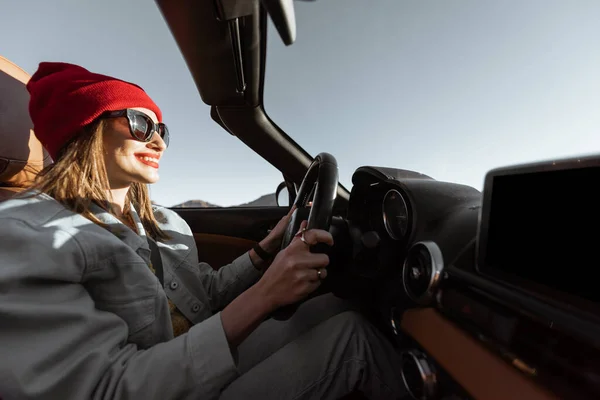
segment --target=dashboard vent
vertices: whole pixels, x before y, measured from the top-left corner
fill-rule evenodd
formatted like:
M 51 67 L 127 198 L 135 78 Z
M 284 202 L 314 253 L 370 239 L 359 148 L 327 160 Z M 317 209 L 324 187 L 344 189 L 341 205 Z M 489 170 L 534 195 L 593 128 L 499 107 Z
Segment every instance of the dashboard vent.
M 424 354 L 416 350 L 402 352 L 401 359 L 401 374 L 404 385 L 412 398 L 416 400 L 428 400 L 436 397 L 437 387 L 437 378 L 434 368 L 429 362 Z
M 414 244 L 409 250 L 403 266 L 402 277 L 403 285 L 405 292 L 409 298 L 418 303 L 424 305 L 430 304 L 434 299 L 443 268 L 443 257 L 441 251 L 435 242 L 431 241 L 423 241 Z

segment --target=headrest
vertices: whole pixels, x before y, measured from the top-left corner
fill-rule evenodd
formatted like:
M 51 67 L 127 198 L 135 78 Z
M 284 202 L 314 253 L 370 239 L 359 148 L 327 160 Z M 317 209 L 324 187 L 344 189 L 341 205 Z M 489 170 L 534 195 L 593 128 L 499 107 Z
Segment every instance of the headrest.
M 51 159 L 33 133 L 31 120 L 28 111 L 29 95 L 25 86 L 30 77 L 27 73 L 4 57 L 0 56 L 0 186 L 10 186 L 16 188 L 25 188 L 29 186 L 37 173 L 45 166 L 51 163 Z

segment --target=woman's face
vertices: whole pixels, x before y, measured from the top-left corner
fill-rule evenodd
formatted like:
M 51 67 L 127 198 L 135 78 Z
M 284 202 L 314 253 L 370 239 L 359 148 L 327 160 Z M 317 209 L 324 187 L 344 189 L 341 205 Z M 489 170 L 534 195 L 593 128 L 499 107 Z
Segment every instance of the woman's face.
M 162 138 L 155 132 L 150 142 L 142 142 L 135 139 L 130 133 L 128 120 L 126 117 L 108 118 L 103 137 L 105 164 L 109 183 L 112 189 L 126 188 L 133 183 L 153 184 L 159 180 L 159 163 L 166 146 Z M 156 124 L 158 120 L 154 112 L 144 108 L 132 108 L 147 114 Z

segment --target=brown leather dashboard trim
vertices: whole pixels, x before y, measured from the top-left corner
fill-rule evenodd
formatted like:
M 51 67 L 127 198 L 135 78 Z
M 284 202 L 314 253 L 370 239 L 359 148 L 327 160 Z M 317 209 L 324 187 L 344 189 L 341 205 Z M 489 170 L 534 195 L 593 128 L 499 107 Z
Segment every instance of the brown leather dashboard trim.
M 401 324 L 403 330 L 418 342 L 429 355 L 438 362 L 445 371 L 475 399 L 496 400 L 518 399 L 537 400 L 557 399 L 557 397 L 535 383 L 477 341 L 470 335 L 445 318 L 437 310 L 430 308 L 408 310 L 404 313 Z
M 208 241 L 230 246 L 235 247 L 253 247 L 256 243 L 255 241 L 247 239 L 215 234 L 197 233 L 193 233 L 195 240 L 204 242 Z
M 253 247 L 257 243 L 251 240 L 223 235 L 200 233 L 194 233 L 193 235 L 197 245 L 199 261 L 209 263 L 215 270 L 224 265 L 229 263 Z

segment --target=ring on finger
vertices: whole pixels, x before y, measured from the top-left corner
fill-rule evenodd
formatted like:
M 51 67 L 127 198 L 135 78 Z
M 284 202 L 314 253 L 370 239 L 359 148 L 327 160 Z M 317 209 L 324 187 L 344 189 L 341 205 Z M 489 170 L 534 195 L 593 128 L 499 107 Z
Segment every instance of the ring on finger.
M 301 232 L 301 236 L 300 237 L 301 241 L 305 243 L 306 245 L 310 246 L 310 243 L 308 243 L 305 237 L 305 232 L 308 230 L 305 228 L 303 228 Z
M 301 229 L 293 236 L 297 237 L 301 237 L 304 233 L 306 230 L 306 228 L 303 228 Z
M 323 269 L 317 269 L 317 271 L 318 279 L 321 280 L 323 279 L 322 274 Z

